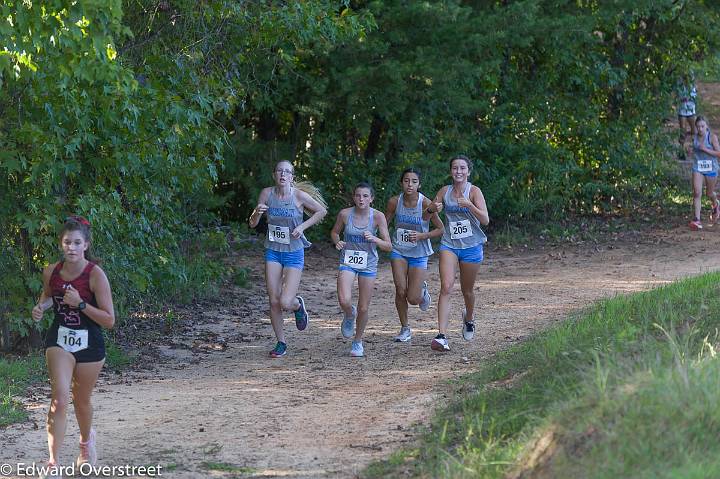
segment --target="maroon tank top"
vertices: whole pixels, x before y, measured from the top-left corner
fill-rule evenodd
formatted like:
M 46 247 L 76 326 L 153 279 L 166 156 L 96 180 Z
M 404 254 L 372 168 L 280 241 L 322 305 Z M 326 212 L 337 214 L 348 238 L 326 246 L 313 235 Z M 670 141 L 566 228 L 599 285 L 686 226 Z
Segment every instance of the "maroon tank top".
M 95 300 L 95 296 L 90 287 L 90 276 L 91 270 L 95 267 L 95 263 L 88 261 L 88 263 L 79 276 L 71 281 L 64 280 L 59 274 L 64 262 L 59 262 L 54 269 L 50 278 L 49 285 L 51 290 L 56 321 L 57 319 L 61 325 L 68 327 L 76 328 L 91 320 L 82 312 L 76 308 L 72 308 L 65 304 L 63 299 L 67 285 L 71 285 L 78 291 L 82 301 L 97 307 Z

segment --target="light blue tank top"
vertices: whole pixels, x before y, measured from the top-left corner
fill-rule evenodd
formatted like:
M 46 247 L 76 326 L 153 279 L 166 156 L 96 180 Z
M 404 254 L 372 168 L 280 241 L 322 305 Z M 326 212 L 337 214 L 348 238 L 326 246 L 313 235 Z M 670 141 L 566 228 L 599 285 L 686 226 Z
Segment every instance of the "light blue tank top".
M 361 228 L 355 227 L 354 216 L 354 207 L 348 217 L 347 223 L 344 228 L 343 239 L 345 243 L 345 247 L 340 253 L 340 263 L 360 271 L 371 273 L 377 272 L 378 257 L 377 250 L 377 245 L 373 242 L 368 242 L 364 237 L 364 232 L 369 231 L 375 236 L 377 232 L 377 228 L 374 222 L 374 209 L 370 209 L 367 226 Z M 365 267 L 361 267 L 364 263 Z
M 405 207 L 403 194 L 399 194 L 394 220 L 396 228 L 392 240 L 393 251 L 403 256 L 415 258 L 430 256 L 433 252 L 429 238 L 412 243 L 408 241 L 404 230 L 412 230 L 425 233 L 429 232 L 429 220 L 423 220 L 423 202 L 424 196 L 420 193 L 416 207 L 409 208 Z
M 272 188 L 267 202 L 268 210 L 266 211 L 268 226 L 268 231 L 265 240 L 265 248 L 275 251 L 282 252 L 296 251 L 311 246 L 311 243 L 305 238 L 304 233 L 299 239 L 294 239 L 290 235 L 295 228 L 303 222 L 303 211 L 296 206 L 295 197 L 295 188 L 292 189 L 289 198 L 285 199 L 279 199 Z
M 481 228 L 480 221 L 466 208 L 459 207 L 457 202 L 453 195 L 453 185 L 449 185 L 443 199 L 444 205 L 443 209 L 446 219 L 445 226 L 441 242 L 445 246 L 456 249 L 466 249 L 486 242 L 487 238 Z M 469 193 L 472 185 L 468 182 L 463 192 L 463 196 L 469 199 Z
M 699 172 L 718 172 L 719 168 L 718 159 L 704 152 L 699 149 L 700 145 L 696 135 L 693 139 L 693 145 L 694 157 L 693 170 Z M 708 130 L 704 139 L 704 145 L 706 149 L 715 150 L 710 139 L 711 132 Z M 707 169 L 708 165 L 712 168 L 711 170 Z

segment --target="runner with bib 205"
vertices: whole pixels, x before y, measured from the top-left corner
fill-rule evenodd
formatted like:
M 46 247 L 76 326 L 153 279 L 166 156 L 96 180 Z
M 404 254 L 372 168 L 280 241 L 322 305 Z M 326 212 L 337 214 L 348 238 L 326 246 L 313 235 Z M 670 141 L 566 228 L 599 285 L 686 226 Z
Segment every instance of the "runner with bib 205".
M 421 174 L 416 168 L 408 168 L 402 172 L 400 182 L 402 189 L 402 194 L 389 199 L 386 210 L 386 218 L 388 222 L 395 221 L 395 233 L 392 237 L 391 263 L 395 288 L 395 303 L 401 325 L 400 333 L 393 339 L 397 342 L 405 342 L 411 340 L 412 334 L 408 319 L 408 304 L 418 305 L 421 311 L 427 311 L 431 302 L 427 281 L 427 265 L 429 256 L 434 253 L 429 239 L 439 237 L 443 232 L 443 224 L 438 215 L 429 213 L 425 210 L 431 205 L 432 201 L 419 192 Z M 432 231 L 428 228 L 431 220 L 435 227 Z
M 368 322 L 368 312 L 377 271 L 378 260 L 377 247 L 389 252 L 392 248 L 386 219 L 383 213 L 371 207 L 375 192 L 370 184 L 361 182 L 354 187 L 353 194 L 354 207 L 346 208 L 340 211 L 331 232 L 331 240 L 340 254 L 340 263 L 337 282 L 338 300 L 344 316 L 341 326 L 341 333 L 346 338 L 353 338 L 350 355 L 354 357 L 364 357 L 363 334 Z M 352 287 L 356 275 L 358 279 L 358 298 L 357 307 L 352 305 Z M 341 230 L 344 238 L 340 239 Z
M 294 167 L 289 161 L 280 161 L 275 166 L 273 174 L 276 186 L 264 188 L 259 195 L 258 203 L 250 217 L 249 224 L 251 228 L 255 228 L 263 215 L 267 216 L 267 235 L 265 239 L 265 273 L 267 290 L 269 298 L 271 323 L 277 341 L 275 346 L 269 353 L 271 358 L 277 358 L 287 355 L 287 346 L 283 325 L 282 310 L 293 311 L 297 329 L 302 331 L 308 327 L 309 318 L 304 299 L 297 294 L 304 266 L 304 249 L 312 245 L 304 236 L 304 231 L 321 221 L 327 212 L 325 203 L 317 189 L 308 182 L 294 182 Z M 303 221 L 303 210 L 311 216 L 307 220 Z
M 440 249 L 439 267 L 441 287 L 438 303 L 438 324 L 439 334 L 431 341 L 431 349 L 438 351 L 449 351 L 447 332 L 449 322 L 450 296 L 454 286 L 456 270 L 460 269 L 460 283 L 465 307 L 462 315 L 463 325 L 463 338 L 468 341 L 473 339 L 475 330 L 474 315 L 475 304 L 474 285 L 483 256 L 483 246 L 487 239 L 480 226 L 489 224 L 489 215 L 482 191 L 468 181 L 473 166 L 471 160 L 462 154 L 450 160 L 452 184 L 441 188 L 427 211 L 433 213 L 445 211 L 445 223 Z

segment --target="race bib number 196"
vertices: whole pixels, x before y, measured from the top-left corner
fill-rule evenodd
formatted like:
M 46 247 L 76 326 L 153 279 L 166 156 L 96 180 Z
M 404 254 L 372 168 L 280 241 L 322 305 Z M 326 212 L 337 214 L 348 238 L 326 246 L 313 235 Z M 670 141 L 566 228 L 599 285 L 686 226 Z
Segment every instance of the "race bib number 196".
M 368 253 L 364 251 L 346 250 L 344 256 L 344 263 L 345 265 L 355 269 L 367 269 L 367 261 Z
M 712 161 L 710 160 L 698 160 L 698 171 L 701 172 L 708 172 L 712 171 Z
M 411 241 L 410 236 L 411 230 L 399 228 L 396 230 L 397 244 L 404 245 L 413 246 L 417 244 L 417 241 Z
M 88 330 L 84 329 L 80 330 L 71 329 L 63 326 L 58 327 L 57 345 L 61 347 L 66 351 L 73 353 L 86 349 L 88 346 Z
M 275 242 L 283 244 L 290 244 L 290 236 L 289 227 L 286 227 L 274 225 L 268 225 L 268 240 L 271 242 Z
M 472 236 L 472 229 L 469 220 L 462 220 L 458 221 L 450 222 L 449 226 L 450 226 L 451 239 L 460 239 Z

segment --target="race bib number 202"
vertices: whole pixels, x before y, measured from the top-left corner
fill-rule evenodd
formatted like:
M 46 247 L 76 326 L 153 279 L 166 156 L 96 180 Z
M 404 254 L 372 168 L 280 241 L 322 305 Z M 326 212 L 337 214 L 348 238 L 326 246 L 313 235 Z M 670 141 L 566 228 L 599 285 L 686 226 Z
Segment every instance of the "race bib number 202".
M 368 253 L 364 251 L 346 250 L 344 256 L 344 263 L 345 265 L 355 269 L 367 269 L 367 261 Z

